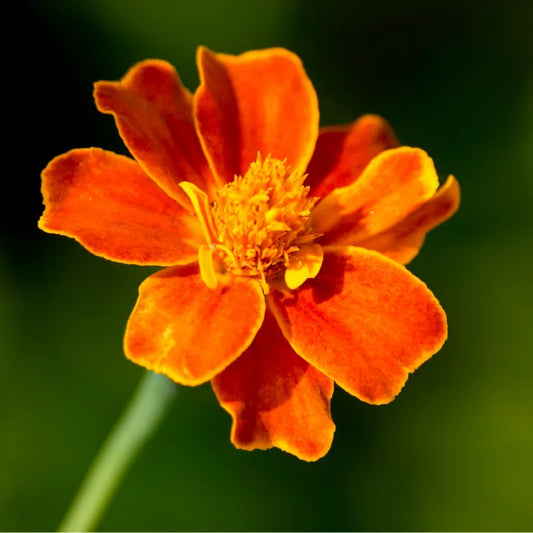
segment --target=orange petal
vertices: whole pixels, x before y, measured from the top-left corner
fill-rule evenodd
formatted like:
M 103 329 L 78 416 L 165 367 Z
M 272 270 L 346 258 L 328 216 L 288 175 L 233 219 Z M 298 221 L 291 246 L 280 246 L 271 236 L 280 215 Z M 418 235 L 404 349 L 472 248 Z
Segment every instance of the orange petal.
M 129 158 L 96 148 L 73 150 L 52 160 L 42 173 L 42 187 L 45 209 L 38 226 L 45 231 L 73 237 L 92 253 L 118 262 L 160 266 L 189 263 L 196 260 L 198 244 L 202 238 L 198 221 L 156 185 L 135 161 Z
M 356 180 L 374 157 L 384 150 L 397 147 L 398 142 L 390 125 L 382 118 L 376 115 L 364 115 L 351 124 L 343 126 L 337 126 L 321 128 L 314 153 L 307 170 L 308 175 L 305 184 L 310 187 L 310 196 L 323 198 L 336 188 L 349 185 Z
M 421 149 L 402 147 L 385 151 L 379 154 L 371 161 L 357 181 L 348 186 L 336 189 L 316 206 L 313 212 L 314 232 L 327 234 L 320 239 L 320 244 L 354 245 L 366 238 L 387 229 L 406 216 L 434 195 L 438 187 L 438 179 L 432 159 Z
M 458 209 L 460 201 L 460 191 L 459 184 L 453 176 L 449 176 L 446 182 L 432 198 L 402 220 L 387 230 L 359 243 L 361 247 L 375 250 L 403 264 L 410 262 L 418 253 L 425 239 L 427 232 L 451 217 Z
M 246 277 L 220 276 L 216 290 L 208 288 L 200 276 L 197 264 L 183 267 L 174 267 L 163 270 L 147 278 L 140 286 L 138 300 L 128 322 L 124 343 L 126 356 L 134 362 L 146 368 L 166 375 L 177 382 L 186 385 L 198 385 L 211 379 L 237 358 L 252 342 L 263 321 L 265 306 L 264 296 L 258 283 Z
M 392 401 L 406 382 L 408 375 L 440 349 L 447 336 L 446 316 L 436 299 L 423 282 L 408 272 L 403 266 L 373 251 L 351 247 L 339 247 L 326 252 L 323 266 L 318 276 L 290 295 L 275 291 L 268 295 L 268 302 L 286 338 L 298 354 L 335 381 L 348 392 L 369 403 L 380 404 Z
M 244 175 L 252 162 L 256 161 L 258 152 L 264 157 L 270 155 L 274 158 L 285 160 L 295 170 L 304 172 L 312 153 L 317 138 L 319 117 L 317 97 L 299 58 L 285 49 L 277 48 L 248 52 L 238 56 L 214 53 L 200 46 L 197 57 L 201 83 L 195 96 L 195 113 L 198 131 L 206 154 L 221 184 L 232 180 L 235 175 Z
M 113 115 L 122 138 L 129 150 L 145 170 L 168 194 L 179 201 L 184 202 L 183 192 L 178 186 L 179 182 L 186 180 L 194 183 L 205 190 L 213 188 L 212 176 L 201 148 L 194 126 L 192 111 L 192 95 L 182 84 L 175 70 L 169 63 L 159 60 L 146 60 L 136 65 L 118 82 L 101 81 L 96 83 L 94 94 L 96 103 L 99 110 Z
M 213 379 L 212 384 L 220 404 L 229 412 L 233 419 L 231 439 L 236 447 L 248 450 L 277 447 L 307 461 L 314 461 L 326 454 L 331 445 L 335 428 L 330 415 L 330 399 L 333 393 L 333 381 L 307 363 L 294 352 L 282 335 L 280 329 L 271 315 L 267 312 L 264 323 L 251 346 L 240 358 Z

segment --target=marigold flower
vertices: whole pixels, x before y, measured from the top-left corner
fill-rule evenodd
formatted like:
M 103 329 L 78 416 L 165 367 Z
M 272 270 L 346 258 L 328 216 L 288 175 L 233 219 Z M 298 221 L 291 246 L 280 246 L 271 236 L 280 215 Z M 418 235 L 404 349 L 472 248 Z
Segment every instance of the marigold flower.
M 459 187 L 451 175 L 440 189 L 432 159 L 421 149 L 400 146 L 385 119 L 368 114 L 348 125 L 320 129 L 317 97 L 298 57 L 281 47 L 235 55 L 216 54 L 201 46 L 197 56 L 201 84 L 193 96 L 182 84 L 173 66 L 161 60 L 147 60 L 136 65 L 118 82 L 101 81 L 94 85 L 97 109 L 113 115 L 122 138 L 135 160 L 99 148 L 76 149 L 53 159 L 43 172 L 44 213 L 38 224 L 45 231 L 73 237 L 92 253 L 114 261 L 167 267 L 144 280 L 126 329 L 124 345 L 127 358 L 187 386 L 210 381 L 220 403 L 233 417 L 231 440 L 239 448 L 249 449 L 277 447 L 306 460 L 317 460 L 330 449 L 335 427 L 329 412 L 334 383 L 365 402 L 382 405 L 395 399 L 410 373 L 440 349 L 447 336 L 446 315 L 429 289 L 403 266 L 417 254 L 428 231 L 452 215 L 459 205 Z

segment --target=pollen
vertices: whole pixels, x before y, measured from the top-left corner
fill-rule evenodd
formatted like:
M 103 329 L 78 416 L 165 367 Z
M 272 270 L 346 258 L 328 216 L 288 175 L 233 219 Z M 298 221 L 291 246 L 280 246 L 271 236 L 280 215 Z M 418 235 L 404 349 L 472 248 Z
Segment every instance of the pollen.
M 233 182 L 226 184 L 219 192 L 211 211 L 215 235 L 218 242 L 215 246 L 218 256 L 227 271 L 234 274 L 255 276 L 265 281 L 266 277 L 274 275 L 291 264 L 291 258 L 304 246 L 312 242 L 317 236 L 313 232 L 310 222 L 311 211 L 317 199 L 308 197 L 309 188 L 303 185 L 305 175 L 292 171 L 286 162 L 267 156 L 264 160 L 259 153 L 256 160 L 252 163 L 244 176 L 236 176 Z

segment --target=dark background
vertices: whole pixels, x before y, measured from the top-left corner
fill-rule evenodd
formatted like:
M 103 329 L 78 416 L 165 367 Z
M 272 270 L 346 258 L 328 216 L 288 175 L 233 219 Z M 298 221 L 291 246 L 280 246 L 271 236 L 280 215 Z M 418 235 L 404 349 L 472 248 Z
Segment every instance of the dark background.
M 218 405 L 209 385 L 181 390 L 163 425 L 129 471 L 100 528 L 110 530 L 531 530 L 533 469 L 533 249 L 532 245 L 533 173 L 533 2 L 417 1 L 205 0 L 95 1 L 37 0 L 16 3 L 4 11 L 2 189 L 0 252 L 0 530 L 54 530 L 99 447 L 144 372 L 124 358 L 121 346 L 124 327 L 141 281 L 154 269 L 117 265 L 92 256 L 72 240 L 40 233 L 35 224 L 42 211 L 39 174 L 51 158 L 74 147 L 99 146 L 126 154 L 110 117 L 98 114 L 92 101 L 92 81 L 120 78 L 135 61 L 155 56 L 174 63 L 187 87 L 196 88 L 195 48 L 200 44 L 228 54 L 270 46 L 284 46 L 299 54 L 319 95 L 322 125 L 347 122 L 368 111 L 387 117 L 403 144 L 422 147 L 433 157 L 442 180 L 452 172 L 462 184 L 462 208 L 453 219 L 430 234 L 422 253 L 409 267 L 436 293 L 448 314 L 450 337 L 442 351 L 413 375 L 395 403 L 380 407 L 367 406 L 337 388 L 331 405 L 337 429 L 333 446 L 327 457 L 310 465 L 278 450 L 251 453 L 235 450 L 229 442 L 230 418 Z

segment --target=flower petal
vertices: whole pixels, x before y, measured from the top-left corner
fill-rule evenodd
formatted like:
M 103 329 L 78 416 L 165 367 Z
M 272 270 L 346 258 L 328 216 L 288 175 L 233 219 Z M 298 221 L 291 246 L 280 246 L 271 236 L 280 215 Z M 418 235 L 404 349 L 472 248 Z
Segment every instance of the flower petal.
M 323 250 L 321 246 L 317 244 L 310 244 L 301 246 L 300 250 L 291 254 L 290 263 L 285 271 L 284 280 L 289 289 L 294 289 L 300 287 L 307 279 L 316 277 L 320 270 L 323 260 Z
M 253 343 L 241 357 L 212 380 L 212 386 L 221 405 L 229 412 L 233 419 L 231 439 L 236 447 L 248 450 L 277 447 L 307 461 L 314 461 L 326 454 L 331 445 L 335 428 L 330 415 L 330 400 L 333 393 L 333 381 L 299 357 L 283 337 L 277 323 L 270 313 L 266 313 L 264 322 Z
M 117 82 L 101 81 L 95 84 L 94 96 L 99 111 L 113 115 L 122 139 L 132 154 L 146 171 L 170 196 L 187 205 L 183 192 L 178 186 L 179 182 L 186 180 L 194 183 L 201 188 L 208 190 L 214 186 L 212 176 L 203 153 L 195 130 L 192 112 L 192 95 L 182 84 L 173 66 L 162 60 L 147 60 L 139 63 L 130 69 L 123 79 Z
M 451 217 L 458 209 L 460 201 L 460 191 L 459 184 L 453 176 L 449 176 L 446 182 L 432 198 L 402 220 L 387 230 L 359 243 L 361 247 L 375 250 L 403 264 L 410 262 L 418 253 L 425 239 L 427 232 Z
M 231 181 L 235 175 L 244 175 L 252 162 L 256 161 L 258 152 L 264 157 L 270 155 L 274 158 L 285 160 L 296 171 L 304 171 L 312 154 L 318 133 L 319 112 L 317 98 L 313 87 L 298 57 L 285 49 L 275 48 L 248 52 L 238 56 L 214 53 L 200 46 L 197 57 L 201 83 L 195 96 L 195 113 L 198 130 L 204 150 L 221 184 Z
M 370 163 L 359 178 L 351 185 L 336 189 L 313 209 L 314 232 L 326 234 L 318 241 L 322 244 L 331 244 L 356 245 L 365 238 L 385 230 L 406 216 L 433 196 L 438 187 L 438 179 L 432 159 L 422 150 L 408 147 L 403 147 L 384 151 L 377 155 Z
M 188 263 L 196 260 L 198 244 L 202 238 L 198 221 L 155 184 L 136 162 L 130 158 L 96 148 L 72 150 L 53 159 L 42 173 L 42 187 L 45 209 L 38 226 L 45 231 L 73 237 L 92 253 L 119 262 L 162 266 Z
M 185 181 L 180 183 L 180 186 L 187 196 L 188 197 L 192 207 L 197 216 L 204 235 L 205 240 L 209 245 L 217 241 L 210 212 L 209 198 L 206 193 L 191 183 Z
M 310 196 L 323 198 L 336 188 L 349 185 L 355 181 L 374 157 L 384 150 L 397 147 L 398 142 L 392 129 L 385 119 L 376 115 L 364 115 L 351 124 L 343 126 L 337 126 L 321 128 L 314 153 L 307 170 L 308 175 L 305 184 L 310 187 Z
M 211 246 L 204 244 L 198 248 L 198 261 L 201 279 L 209 289 L 216 289 L 218 285 L 218 281 L 217 268 L 216 270 Z
M 369 403 L 380 404 L 392 401 L 406 382 L 409 374 L 441 348 L 447 336 L 446 316 L 436 299 L 423 282 L 408 272 L 403 266 L 373 251 L 351 247 L 337 247 L 326 251 L 323 267 L 318 276 L 290 295 L 275 291 L 268 295 L 268 302 L 286 338 L 298 354 L 335 381 L 348 392 Z
M 186 385 L 198 385 L 211 379 L 237 358 L 252 342 L 263 321 L 265 309 L 264 297 L 258 283 L 248 277 L 220 276 L 216 290 L 209 289 L 202 280 L 196 264 L 183 267 L 167 268 L 147 278 L 140 286 L 138 300 L 128 322 L 124 343 L 126 356 L 134 362 L 149 369 L 166 375 L 177 382 Z

